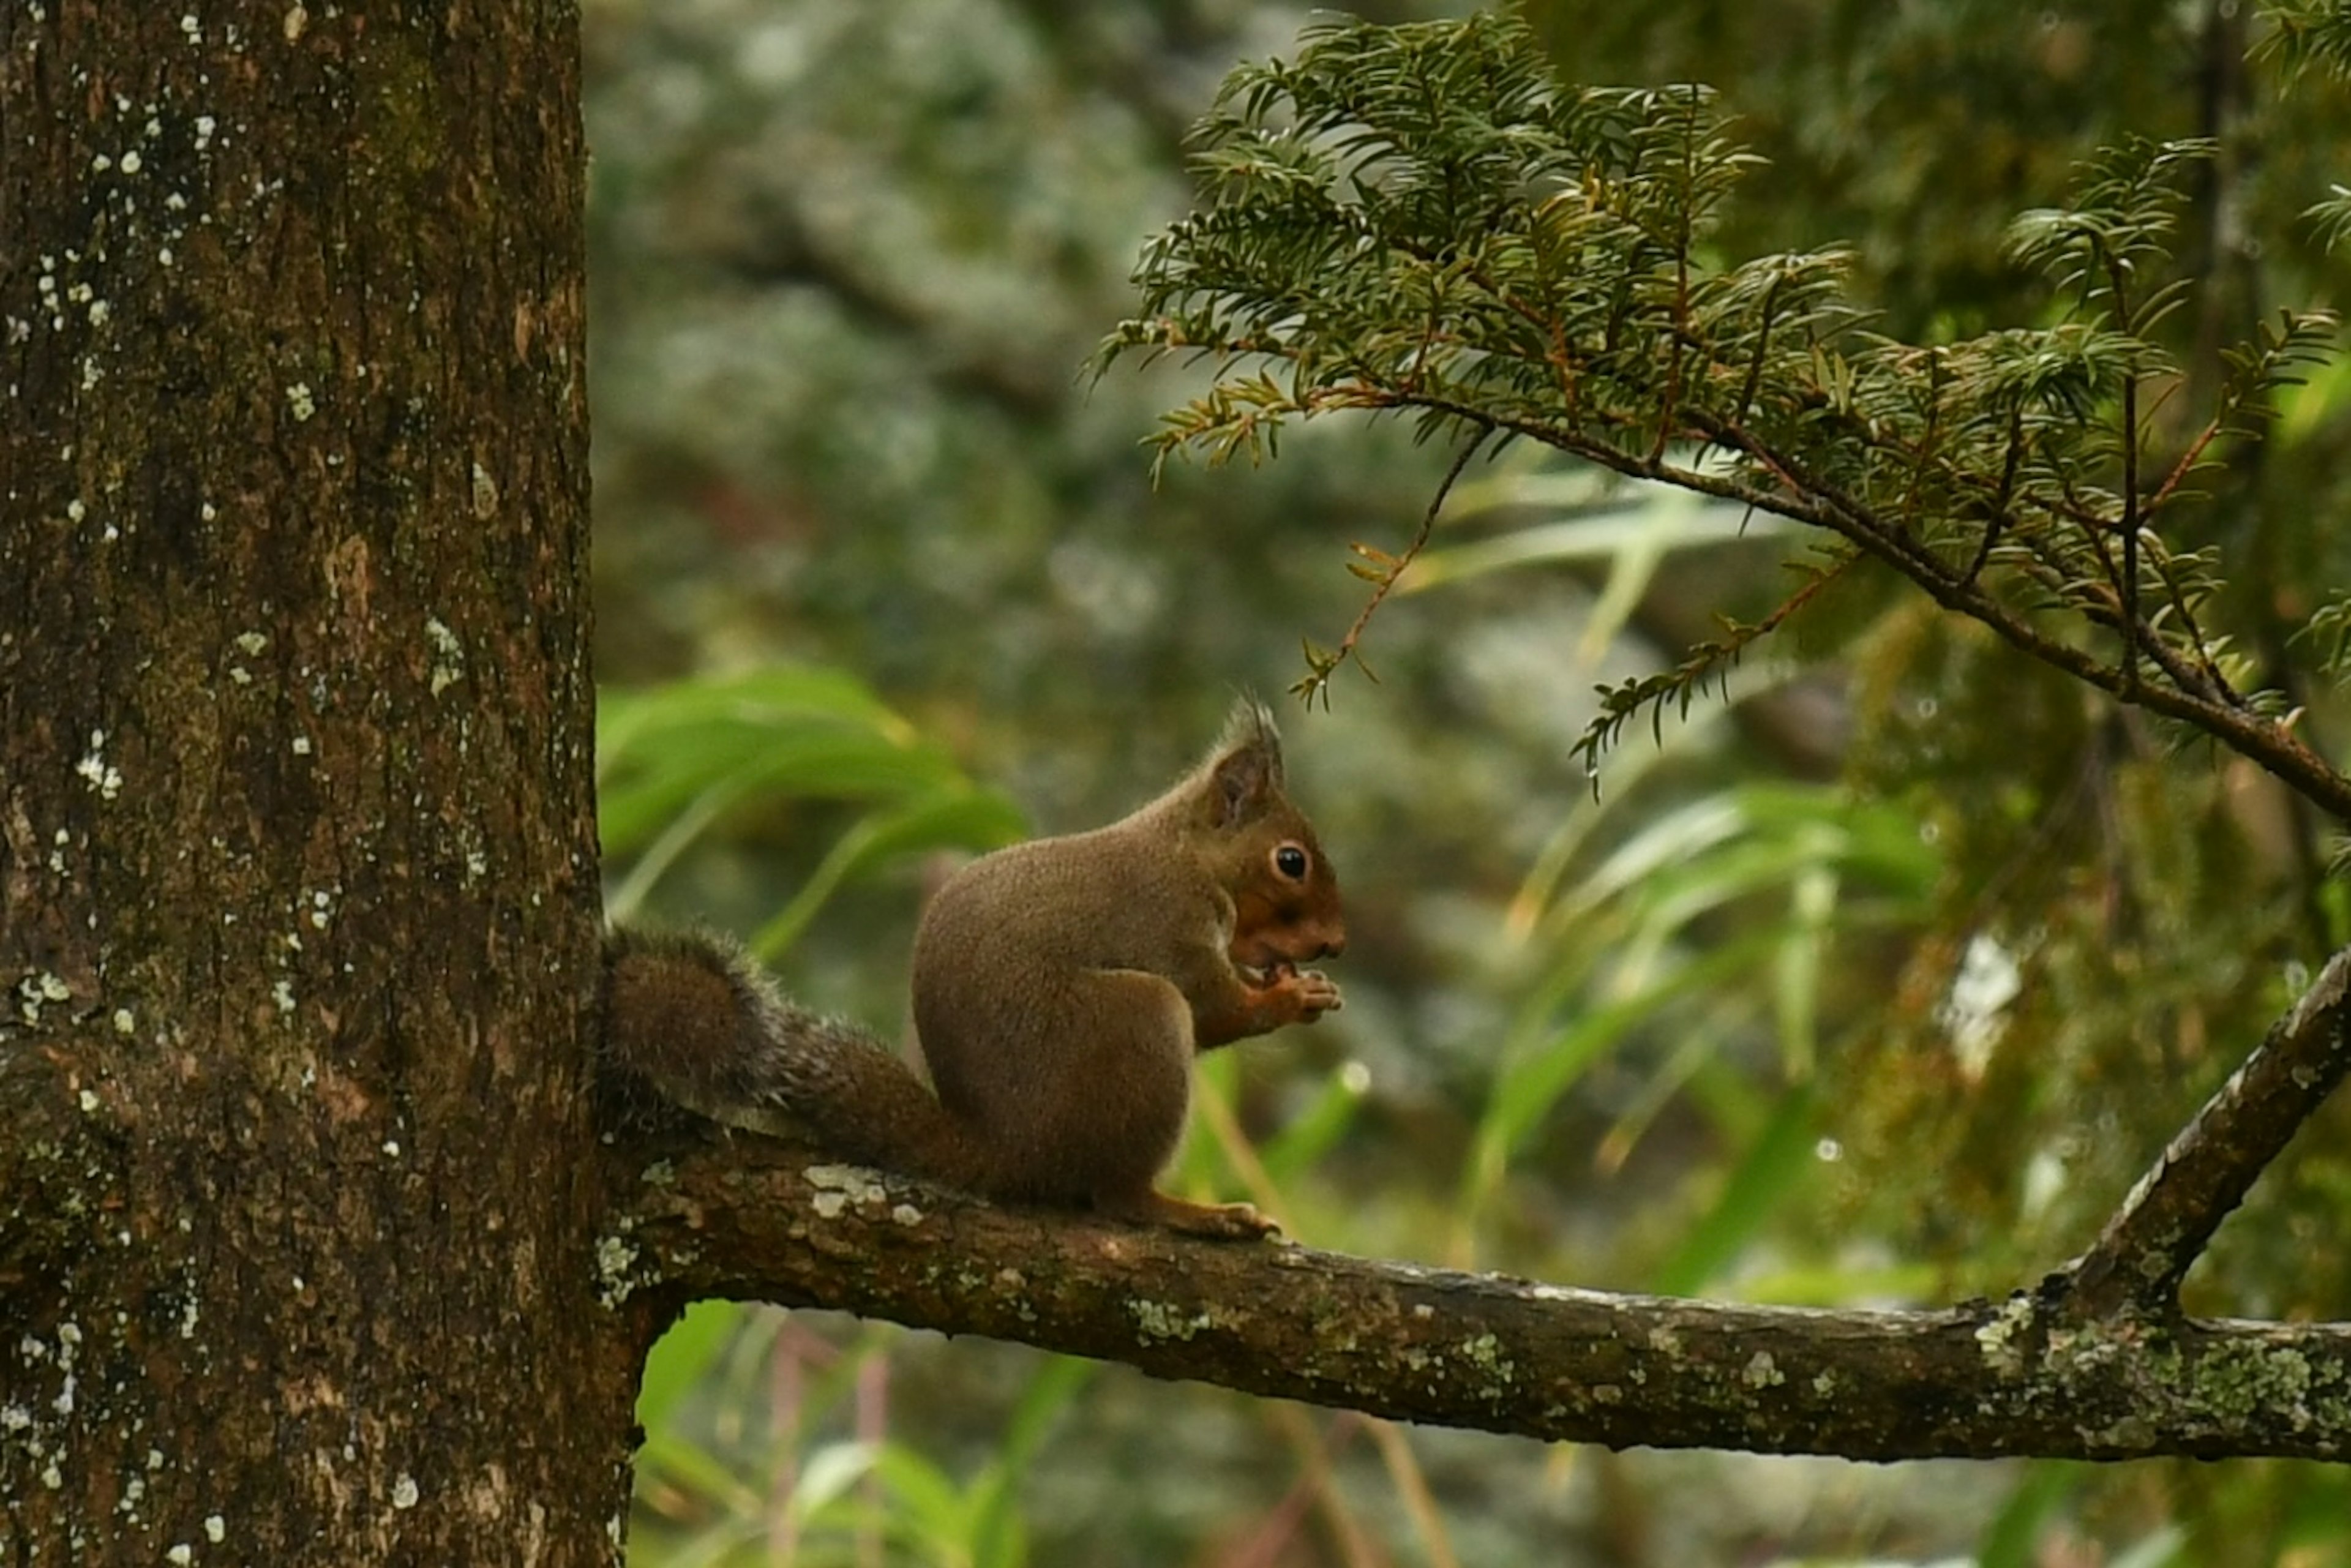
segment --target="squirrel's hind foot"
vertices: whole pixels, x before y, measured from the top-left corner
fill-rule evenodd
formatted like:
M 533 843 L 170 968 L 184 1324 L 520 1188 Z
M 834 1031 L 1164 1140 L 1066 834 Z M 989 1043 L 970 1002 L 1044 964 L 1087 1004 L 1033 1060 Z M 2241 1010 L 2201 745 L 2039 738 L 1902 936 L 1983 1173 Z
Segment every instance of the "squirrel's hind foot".
M 1279 1223 L 1248 1203 L 1201 1205 L 1168 1197 L 1155 1190 L 1148 1190 L 1132 1201 L 1095 1201 L 1096 1211 L 1115 1218 L 1211 1239 L 1249 1240 L 1277 1237 L 1280 1229 Z

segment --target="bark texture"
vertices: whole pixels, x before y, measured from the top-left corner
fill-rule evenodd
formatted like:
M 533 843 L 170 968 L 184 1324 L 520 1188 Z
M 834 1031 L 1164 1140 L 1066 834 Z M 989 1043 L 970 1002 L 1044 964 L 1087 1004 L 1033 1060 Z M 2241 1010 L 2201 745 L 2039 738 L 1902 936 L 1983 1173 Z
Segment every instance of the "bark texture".
M 594 1563 L 615 1556 L 638 1330 L 593 1310 L 584 1030 L 596 979 L 590 692 L 585 650 L 585 456 L 577 16 L 570 4 L 139 5 L 54 0 L 0 8 L 0 1563 Z
M 1125 1363 L 1147 1372 L 1406 1420 L 1610 1446 L 1700 1447 L 1862 1458 L 2283 1455 L 2339 1459 L 2351 1453 L 2351 1326 L 2189 1322 L 2136 1311 L 2087 1322 L 2069 1314 L 2058 1280 L 2032 1291 L 1935 1311 L 1878 1312 L 1765 1308 L 1603 1292 L 1344 1257 L 1282 1244 L 1218 1242 L 992 1207 L 754 1137 L 718 1146 L 679 1145 L 664 1159 L 619 1175 L 639 1189 L 605 1254 L 614 1294 L 759 1294 L 787 1305 L 820 1305 Z

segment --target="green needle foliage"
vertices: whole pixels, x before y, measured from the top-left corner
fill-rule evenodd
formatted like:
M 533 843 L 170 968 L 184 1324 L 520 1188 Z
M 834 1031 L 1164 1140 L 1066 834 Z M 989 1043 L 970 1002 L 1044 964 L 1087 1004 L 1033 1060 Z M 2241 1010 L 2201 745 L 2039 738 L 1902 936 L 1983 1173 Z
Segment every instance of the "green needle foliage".
M 1295 57 L 1237 70 L 1196 133 L 1207 204 L 1156 237 L 1137 271 L 1143 309 L 1105 341 L 1100 356 L 1197 354 L 1215 362 L 1215 384 L 1164 420 L 1157 451 L 1264 458 L 1288 422 L 1341 410 L 1404 414 L 1468 457 L 1514 439 L 1537 442 L 1623 476 L 1677 485 L 1822 530 L 1799 587 L 1777 612 L 1699 646 L 1676 668 L 1611 687 L 1580 748 L 1591 765 L 1635 716 L 1689 701 L 1756 637 L 1778 626 L 1856 561 L 1876 560 L 2046 665 L 2199 730 L 2252 758 L 2339 820 L 2351 819 L 2351 782 L 2294 737 L 2288 706 L 2212 622 L 2220 560 L 2174 523 L 2203 500 L 2198 476 L 2262 436 L 2276 390 L 2329 350 L 2335 321 L 2325 311 L 2284 311 L 2231 352 L 2213 384 L 2190 383 L 2156 338 L 2184 294 L 2169 249 L 2183 183 L 2212 152 L 2204 141 L 2135 142 L 2091 160 L 2066 206 L 2025 214 L 2011 227 L 2011 256 L 2049 278 L 2048 323 L 1924 345 L 1879 335 L 1847 294 L 1848 255 L 1835 248 L 1740 259 L 1719 255 L 1709 235 L 1754 158 L 1731 137 L 1708 89 L 1566 87 L 1516 14 L 1411 26 L 1332 22 L 1308 31 Z M 1308 649 L 1311 696 L 1353 653 L 1362 622 L 1336 650 Z M 1383 595 L 1417 551 L 1358 549 Z

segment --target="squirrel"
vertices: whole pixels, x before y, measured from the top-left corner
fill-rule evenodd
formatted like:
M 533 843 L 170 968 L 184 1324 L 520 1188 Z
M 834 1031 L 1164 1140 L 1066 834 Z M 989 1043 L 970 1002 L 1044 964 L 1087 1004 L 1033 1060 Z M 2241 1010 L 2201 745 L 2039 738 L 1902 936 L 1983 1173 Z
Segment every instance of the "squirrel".
M 1154 1182 L 1176 1149 L 1187 1119 L 1193 1055 L 1340 1008 L 1338 987 L 1305 963 L 1341 953 L 1345 939 L 1337 881 L 1308 821 L 1285 795 L 1280 739 L 1269 710 L 1244 697 L 1210 755 L 1164 794 L 1108 827 L 1006 847 L 965 865 L 934 896 L 918 925 L 911 977 L 915 1033 L 936 1094 L 884 1043 L 857 1026 L 820 1018 L 786 998 L 746 956 L 710 936 L 616 931 L 606 940 L 604 1003 L 605 1066 L 625 1092 L 642 1087 L 721 1123 L 770 1132 L 797 1126 L 845 1157 L 990 1198 L 1074 1208 L 1216 1238 L 1261 1238 L 1278 1228 L 1249 1204 L 1198 1205 L 1160 1194 Z

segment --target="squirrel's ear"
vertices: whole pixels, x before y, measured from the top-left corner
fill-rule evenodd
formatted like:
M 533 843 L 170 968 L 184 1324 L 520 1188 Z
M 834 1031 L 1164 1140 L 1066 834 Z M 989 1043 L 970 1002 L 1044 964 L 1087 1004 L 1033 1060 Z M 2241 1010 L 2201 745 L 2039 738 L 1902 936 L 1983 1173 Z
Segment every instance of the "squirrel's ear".
M 1270 711 L 1253 698 L 1244 697 L 1237 702 L 1228 720 L 1218 750 L 1208 769 L 1212 806 L 1219 825 L 1230 827 L 1261 815 L 1265 801 L 1281 791 L 1283 769 L 1280 739 Z
M 1218 827 L 1231 828 L 1253 820 L 1261 814 L 1265 801 L 1279 791 L 1279 758 L 1253 745 L 1246 744 L 1220 753 L 1209 768 L 1210 805 Z

